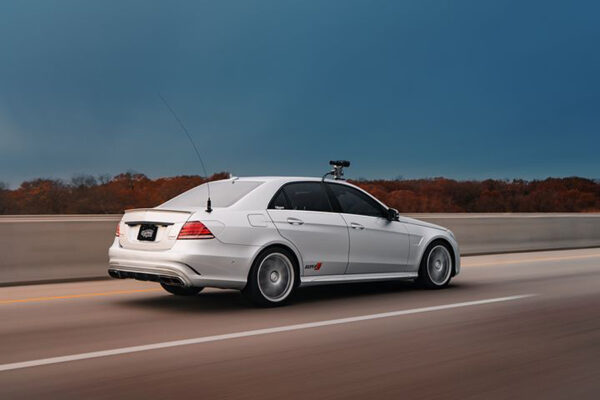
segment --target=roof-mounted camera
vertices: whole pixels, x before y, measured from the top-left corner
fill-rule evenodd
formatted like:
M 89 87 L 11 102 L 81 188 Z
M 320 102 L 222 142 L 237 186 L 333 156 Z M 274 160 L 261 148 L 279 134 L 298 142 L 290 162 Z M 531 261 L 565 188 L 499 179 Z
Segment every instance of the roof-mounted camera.
M 338 180 L 343 179 L 344 174 L 343 172 L 343 168 L 348 167 L 350 167 L 350 161 L 344 160 L 332 160 L 328 163 L 334 168 L 332 170 L 327 173 L 323 176 L 323 180 L 329 175 L 333 176 L 335 180 Z

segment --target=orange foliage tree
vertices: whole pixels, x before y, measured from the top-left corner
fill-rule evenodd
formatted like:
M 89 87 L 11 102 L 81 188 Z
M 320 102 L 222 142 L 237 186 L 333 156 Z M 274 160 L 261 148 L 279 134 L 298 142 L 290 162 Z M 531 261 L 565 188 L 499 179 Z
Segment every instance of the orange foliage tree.
M 458 181 L 444 178 L 403 180 L 363 180 L 353 182 L 391 206 L 404 213 L 433 212 L 587 212 L 600 211 L 600 183 L 589 179 L 573 177 L 529 181 L 511 180 Z M 92 177 L 84 175 L 76 176 L 68 182 L 60 180 L 40 179 L 24 182 L 18 189 L 10 190 L 0 183 L 0 214 L 76 214 L 80 213 L 95 214 L 121 213 L 126 209 L 156 206 L 181 193 L 207 181 L 228 178 L 228 174 L 224 172 L 215 174 L 208 178 L 191 175 L 151 179 L 141 173 L 127 172 L 111 178 L 107 176 Z
M 210 180 L 226 179 L 230 174 L 224 173 L 217 173 L 208 178 L 197 176 L 180 176 L 165 178 L 151 179 L 140 173 L 127 172 L 116 176 L 111 179 L 104 176 L 97 178 L 89 176 L 77 176 L 68 183 L 58 180 L 41 179 L 25 182 L 16 190 L 0 190 L 0 214 L 100 214 L 121 213 L 126 209 L 148 207 L 154 207 L 183 192 Z
M 589 212 L 600 211 L 600 183 L 589 179 L 573 177 L 569 178 L 550 178 L 543 180 L 526 181 L 522 180 L 511 180 L 457 181 L 444 178 L 387 181 L 383 180 L 353 182 L 382 200 L 391 207 L 397 208 L 401 212 L 563 212 Z

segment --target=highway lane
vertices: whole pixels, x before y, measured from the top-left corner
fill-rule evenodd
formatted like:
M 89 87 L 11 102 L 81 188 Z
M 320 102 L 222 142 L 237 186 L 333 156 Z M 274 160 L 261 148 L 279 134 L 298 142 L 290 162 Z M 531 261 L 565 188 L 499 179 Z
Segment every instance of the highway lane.
M 12 363 L 181 340 L 326 321 L 400 311 L 391 316 L 223 340 L 0 371 L 0 398 L 169 398 L 176 395 L 209 398 L 274 398 L 285 397 L 330 398 L 403 397 L 412 398 L 597 398 L 600 387 L 600 249 L 464 257 L 464 270 L 448 289 L 440 291 L 422 291 L 405 282 L 303 288 L 288 307 L 273 309 L 254 309 L 236 291 L 210 290 L 192 298 L 178 298 L 160 290 L 155 285 L 131 281 L 101 281 L 0 288 L 0 368 Z M 536 295 L 489 303 L 460 304 L 521 295 Z M 439 310 L 437 306 L 453 307 Z

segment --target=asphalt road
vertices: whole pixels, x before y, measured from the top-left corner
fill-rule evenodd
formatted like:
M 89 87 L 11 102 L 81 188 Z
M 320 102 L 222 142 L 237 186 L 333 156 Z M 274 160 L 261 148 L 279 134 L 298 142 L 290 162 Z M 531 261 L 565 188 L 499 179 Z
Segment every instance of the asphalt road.
M 208 290 L 193 298 L 177 298 L 152 285 L 133 281 L 101 281 L 0 288 L 0 399 L 216 398 L 262 399 L 277 398 L 463 398 L 534 398 L 595 399 L 600 397 L 600 249 L 527 253 L 464 258 L 463 273 L 444 291 L 424 291 L 405 283 L 362 284 L 301 289 L 289 306 L 275 309 L 254 309 L 236 291 Z

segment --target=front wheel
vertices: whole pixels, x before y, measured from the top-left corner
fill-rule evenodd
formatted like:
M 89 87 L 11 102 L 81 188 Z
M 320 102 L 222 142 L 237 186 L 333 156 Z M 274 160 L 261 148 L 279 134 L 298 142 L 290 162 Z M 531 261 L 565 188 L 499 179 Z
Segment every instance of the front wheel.
M 273 248 L 267 250 L 260 255 L 254 262 L 249 275 L 247 284 L 242 293 L 252 302 L 260 306 L 276 306 L 284 304 L 289 298 L 296 284 L 296 278 L 294 256 L 288 250 L 281 248 Z
M 201 287 L 186 287 L 164 284 L 165 283 L 160 283 L 161 286 L 168 292 L 175 295 L 180 296 L 191 296 L 196 295 L 201 291 L 204 289 Z
M 453 261 L 449 247 L 446 243 L 437 241 L 429 245 L 425 252 L 421 262 L 417 282 L 426 288 L 437 289 L 447 286 L 451 278 L 453 269 Z

